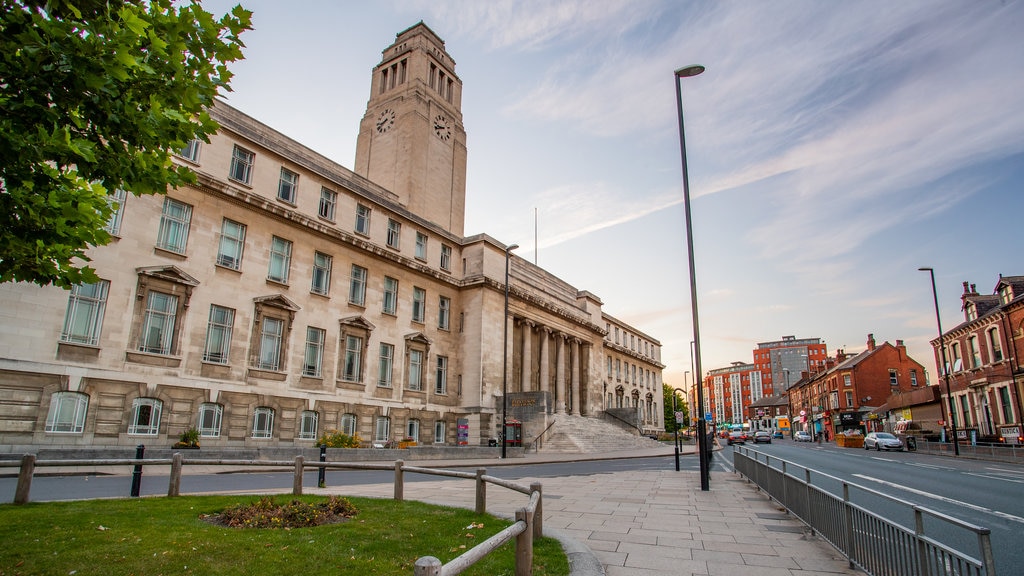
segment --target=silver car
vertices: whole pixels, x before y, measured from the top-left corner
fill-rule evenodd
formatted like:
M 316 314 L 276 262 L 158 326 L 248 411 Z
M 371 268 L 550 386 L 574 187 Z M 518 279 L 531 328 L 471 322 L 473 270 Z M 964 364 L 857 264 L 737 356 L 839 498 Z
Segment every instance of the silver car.
M 866 435 L 864 439 L 863 445 L 866 450 L 873 448 L 877 450 L 890 450 L 903 451 L 904 447 L 900 439 L 892 434 L 884 432 L 871 432 Z

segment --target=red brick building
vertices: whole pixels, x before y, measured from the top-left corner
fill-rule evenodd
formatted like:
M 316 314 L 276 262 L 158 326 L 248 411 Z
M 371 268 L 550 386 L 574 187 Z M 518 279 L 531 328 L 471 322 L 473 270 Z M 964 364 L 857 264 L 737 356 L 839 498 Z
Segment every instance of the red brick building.
M 1010 443 L 1024 443 L 1022 420 L 1022 392 L 1024 388 L 1024 371 L 1020 362 L 1024 349 L 1024 276 L 1000 277 L 992 295 L 980 295 L 973 284 L 963 282 L 962 307 L 964 321 L 932 342 L 945 408 L 949 409 L 950 404 L 943 375 L 948 372 L 949 388 L 952 394 L 953 416 L 960 440 L 970 440 L 973 435 L 980 441 L 998 441 Z M 942 352 L 944 347 L 947 371 L 943 370 Z
M 746 407 L 764 397 L 765 393 L 762 383 L 762 375 L 755 365 L 741 362 L 733 362 L 731 366 L 709 371 L 704 379 L 706 405 L 706 411 L 712 414 L 716 425 L 729 424 L 739 424 L 745 421 Z
M 782 340 L 760 343 L 753 351 L 754 364 L 760 372 L 765 395 L 781 394 L 798 380 L 802 372 L 811 372 L 823 367 L 828 356 L 826 344 L 819 338 L 804 338 L 798 339 L 794 336 L 783 336 Z

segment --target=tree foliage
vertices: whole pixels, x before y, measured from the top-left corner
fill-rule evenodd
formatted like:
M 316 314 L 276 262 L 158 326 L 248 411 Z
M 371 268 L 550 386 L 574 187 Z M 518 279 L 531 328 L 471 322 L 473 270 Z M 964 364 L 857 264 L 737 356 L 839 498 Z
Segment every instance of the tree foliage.
M 68 287 L 77 283 L 97 281 L 96 273 L 86 265 L 88 247 L 107 244 L 111 237 L 104 229 L 114 208 L 107 195 L 120 188 L 136 195 L 160 193 L 196 179 L 189 168 L 172 163 L 172 151 L 183 149 L 192 139 L 208 140 L 218 127 L 205 110 L 222 90 L 230 90 L 228 64 L 242 58 L 240 34 L 251 27 L 251 13 L 239 6 L 217 20 L 197 2 L 178 5 L 171 0 L 0 0 L 0 278 L 0 282 L 22 281 Z
M 677 429 L 684 430 L 688 427 L 690 419 L 689 408 L 685 398 L 681 393 L 676 392 L 672 386 L 663 383 L 663 404 L 665 428 L 666 432 L 675 432 Z M 675 396 L 675 410 L 683 412 L 684 416 L 682 423 L 677 425 L 673 409 L 673 396 Z

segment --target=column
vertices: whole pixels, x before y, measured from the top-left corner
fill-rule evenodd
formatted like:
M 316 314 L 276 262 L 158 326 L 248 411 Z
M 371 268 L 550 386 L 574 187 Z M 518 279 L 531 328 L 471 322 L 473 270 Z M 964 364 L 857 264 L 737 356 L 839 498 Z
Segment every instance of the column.
M 539 330 L 540 344 L 540 353 L 539 390 L 542 392 L 548 392 L 550 388 L 549 351 L 549 343 L 548 341 L 551 330 L 547 327 L 541 327 Z
M 525 320 L 521 322 L 523 326 L 522 363 L 520 391 L 525 392 L 531 391 L 532 361 L 532 329 L 535 323 Z
M 557 347 L 556 352 L 556 390 L 555 413 L 560 414 L 565 413 L 566 409 L 565 395 L 566 391 L 565 380 L 565 336 L 562 334 L 558 334 L 556 343 Z
M 576 416 L 580 415 L 581 398 L 582 392 L 581 388 L 580 367 L 580 361 L 581 343 L 579 339 L 574 338 L 572 341 L 572 348 L 571 352 L 572 356 L 571 379 L 572 395 L 572 411 Z

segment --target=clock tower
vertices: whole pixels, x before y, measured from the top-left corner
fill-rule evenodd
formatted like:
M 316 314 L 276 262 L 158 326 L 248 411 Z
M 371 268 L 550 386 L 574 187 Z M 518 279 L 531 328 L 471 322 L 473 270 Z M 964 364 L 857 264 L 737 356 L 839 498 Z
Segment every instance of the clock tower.
M 455 63 L 445 50 L 444 41 L 421 21 L 397 35 L 394 43 L 383 51 L 382 60 L 373 70 L 370 95 L 366 113 L 360 123 L 354 171 L 394 193 L 401 204 L 410 211 L 461 237 L 464 226 L 466 175 L 466 133 L 462 122 L 461 103 L 462 82 L 455 74 Z

